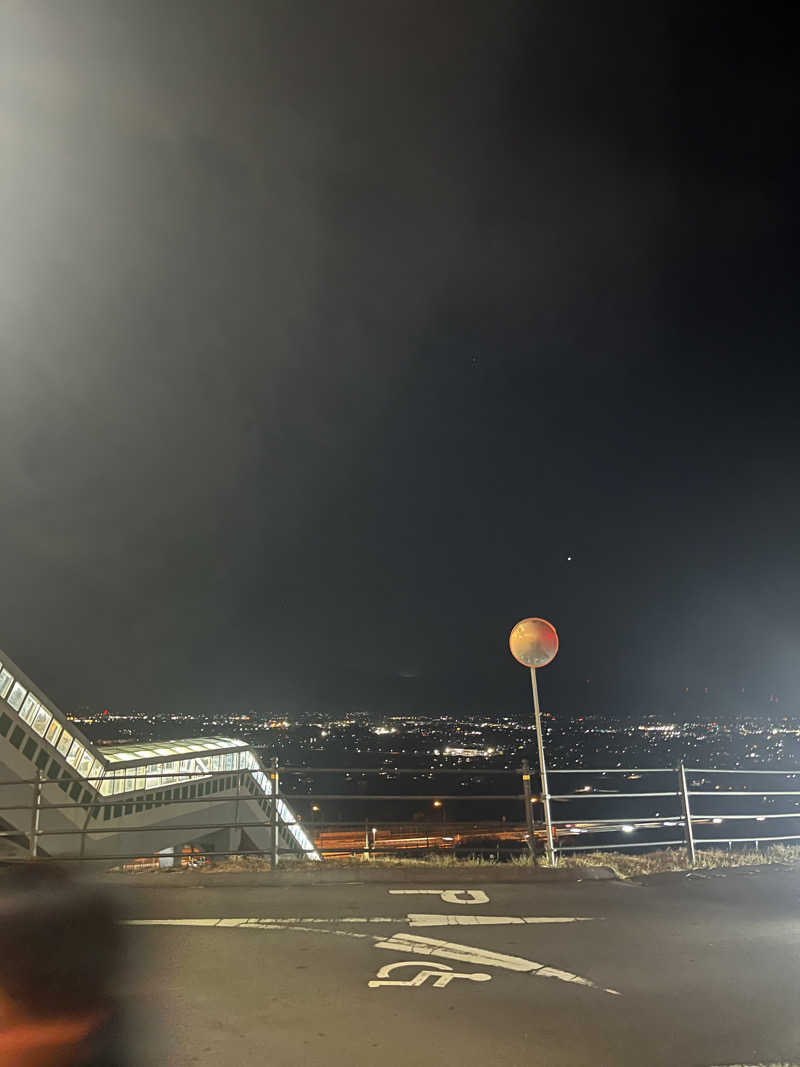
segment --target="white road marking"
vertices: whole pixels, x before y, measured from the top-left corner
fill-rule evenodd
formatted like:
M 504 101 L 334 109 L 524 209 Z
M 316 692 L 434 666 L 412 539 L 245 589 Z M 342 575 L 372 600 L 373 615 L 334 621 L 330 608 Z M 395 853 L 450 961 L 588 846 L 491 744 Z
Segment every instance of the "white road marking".
M 462 979 L 474 982 L 484 982 L 491 981 L 492 976 L 482 972 L 468 973 L 454 972 L 452 968 L 444 964 L 432 963 L 420 970 L 418 961 L 407 961 L 383 966 L 377 973 L 376 980 L 371 980 L 367 983 L 369 988 L 387 987 L 418 987 L 425 983 L 428 978 L 434 977 L 432 985 L 436 988 L 445 988 L 453 979 Z M 418 972 L 411 980 L 387 980 L 389 975 L 398 969 L 410 966 L 417 968 Z
M 470 914 L 448 915 L 426 914 L 409 914 L 408 919 L 410 927 L 433 926 L 445 926 L 533 924 L 556 924 L 571 923 L 583 921 L 592 921 L 592 917 L 525 917 L 503 916 L 489 916 Z
M 438 895 L 444 903 L 467 905 L 489 903 L 489 896 L 482 890 L 450 890 L 428 889 L 412 889 L 410 890 L 388 890 L 390 895 Z
M 209 919 L 170 919 L 124 920 L 123 925 L 148 926 L 177 926 L 242 928 L 247 927 L 277 929 L 302 924 L 315 924 L 322 925 L 336 923 L 398 924 L 409 920 L 396 917 L 353 917 L 327 918 L 310 917 L 306 918 L 231 918 Z
M 523 917 L 509 916 L 448 915 L 412 913 L 405 917 L 348 917 L 268 918 L 170 919 L 124 920 L 125 925 L 149 926 L 229 927 L 233 928 L 252 927 L 277 929 L 296 925 L 365 924 L 391 924 L 396 925 L 406 923 L 411 927 L 534 924 L 559 924 L 586 921 L 593 921 L 593 917 L 562 917 L 540 916 Z
M 411 925 L 429 925 L 428 920 L 435 920 L 435 925 L 479 925 L 486 921 L 520 923 L 563 922 L 583 921 L 581 917 L 510 917 L 438 916 L 417 915 L 406 918 L 357 918 L 349 917 L 345 919 L 223 918 L 123 920 L 123 925 L 142 926 L 169 926 L 211 928 L 234 928 L 319 933 L 363 939 L 371 937 L 376 948 L 411 954 L 442 957 L 474 965 L 489 965 L 538 977 L 548 977 L 590 988 L 599 988 L 594 982 L 567 971 L 522 958 L 403 932 L 394 933 L 387 938 L 348 930 L 334 930 L 329 927 L 336 922 L 360 923 L 397 923 L 407 922 Z M 617 996 L 622 995 L 614 989 L 604 988 L 604 992 Z
M 598 988 L 596 983 L 572 973 L 519 957 L 502 954 L 465 945 L 461 945 L 406 933 L 396 933 L 390 939 L 377 941 L 376 948 L 394 951 L 446 958 L 473 965 L 489 965 L 524 973 L 530 973 L 538 977 L 548 977 L 592 988 Z M 611 989 L 603 990 L 613 995 L 620 995 L 618 991 Z

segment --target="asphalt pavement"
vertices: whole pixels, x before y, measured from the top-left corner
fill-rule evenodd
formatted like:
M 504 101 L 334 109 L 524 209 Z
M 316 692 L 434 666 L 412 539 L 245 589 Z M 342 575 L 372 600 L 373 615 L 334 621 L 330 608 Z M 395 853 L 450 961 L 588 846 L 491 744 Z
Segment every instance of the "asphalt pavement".
M 134 1064 L 276 1065 L 424 1067 L 497 1063 L 510 1067 L 597 1067 L 601 1065 L 660 1067 L 800 1063 L 800 867 L 661 875 L 640 882 L 597 881 L 505 884 L 497 879 L 451 885 L 446 873 L 423 882 L 368 882 L 353 870 L 351 884 L 228 886 L 222 876 L 207 875 L 201 888 L 187 888 L 155 874 L 147 887 L 117 887 L 113 891 L 128 933 L 124 988 L 130 1012 Z

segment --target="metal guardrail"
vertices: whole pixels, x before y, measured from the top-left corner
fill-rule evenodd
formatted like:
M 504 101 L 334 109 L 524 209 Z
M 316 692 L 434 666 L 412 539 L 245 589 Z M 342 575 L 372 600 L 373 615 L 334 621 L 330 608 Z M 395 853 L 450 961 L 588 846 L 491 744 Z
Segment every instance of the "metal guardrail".
M 800 834 L 695 836 L 699 827 L 729 822 L 738 824 L 800 818 L 800 811 L 754 814 L 748 811 L 710 813 L 695 810 L 699 798 L 735 798 L 800 797 L 800 789 L 690 789 L 687 775 L 766 775 L 800 778 L 800 771 L 691 768 L 584 768 L 550 769 L 549 775 L 673 776 L 674 788 L 638 791 L 585 789 L 543 795 L 531 793 L 531 771 L 525 760 L 520 768 L 391 768 L 279 766 L 274 759 L 269 773 L 274 786 L 279 786 L 281 775 L 316 776 L 326 774 L 365 776 L 429 778 L 456 774 L 463 778 L 510 776 L 521 780 L 521 791 L 510 793 L 346 793 L 277 791 L 263 798 L 273 806 L 268 819 L 253 821 L 222 822 L 198 821 L 175 829 L 191 833 L 272 826 L 274 835 L 270 853 L 239 850 L 208 852 L 207 856 L 251 855 L 270 858 L 276 865 L 280 855 L 304 850 L 275 846 L 276 828 L 301 825 L 313 837 L 336 833 L 356 840 L 363 834 L 363 843 L 306 849 L 324 855 L 352 853 L 368 856 L 427 851 L 433 848 L 472 852 L 483 850 L 468 829 L 497 834 L 497 841 L 490 851 L 498 856 L 527 849 L 530 861 L 537 862 L 536 843 L 546 839 L 547 819 L 534 820 L 534 804 L 635 801 L 675 799 L 675 814 L 618 815 L 602 818 L 551 819 L 554 851 L 558 853 L 685 846 L 690 864 L 695 865 L 698 847 L 726 844 L 730 847 L 766 842 L 800 841 Z M 0 837 L 26 839 L 30 853 L 36 855 L 42 838 L 81 836 L 81 855 L 62 858 L 119 861 L 139 859 L 139 855 L 84 856 L 85 836 L 163 832 L 164 826 L 88 827 L 89 815 L 106 807 L 164 807 L 235 802 L 253 798 L 244 785 L 250 771 L 183 772 L 177 781 L 175 772 L 149 773 L 148 779 L 168 779 L 173 795 L 155 798 L 152 787 L 79 801 L 52 802 L 41 797 L 44 787 L 64 784 L 65 776 L 0 781 L 0 797 L 3 787 L 31 786 L 30 803 L 0 804 L 0 812 L 30 812 L 29 829 L 0 830 Z M 291 803 L 320 801 L 422 801 L 457 802 L 478 800 L 521 804 L 525 822 L 504 824 L 480 820 L 468 824 L 428 821 L 411 824 L 408 819 L 375 820 L 376 830 L 369 830 L 371 821 L 330 822 L 319 819 L 310 822 L 278 820 L 275 811 L 279 800 Z M 566 834 L 616 835 L 642 828 L 659 829 L 674 827 L 683 831 L 679 837 L 586 844 L 565 843 Z M 224 779 L 236 779 L 237 794 L 225 796 L 175 796 L 190 779 Z M 68 810 L 78 808 L 88 812 L 83 826 L 66 829 L 40 829 L 40 814 L 47 810 Z M 406 843 L 393 849 L 393 827 L 411 827 Z M 141 769 L 133 770 L 115 781 L 141 779 Z M 377 825 L 390 833 L 377 848 Z M 474 843 L 461 848 L 454 840 L 460 834 Z M 501 840 L 511 840 L 514 847 L 499 844 Z M 101 782 L 100 776 L 84 782 Z

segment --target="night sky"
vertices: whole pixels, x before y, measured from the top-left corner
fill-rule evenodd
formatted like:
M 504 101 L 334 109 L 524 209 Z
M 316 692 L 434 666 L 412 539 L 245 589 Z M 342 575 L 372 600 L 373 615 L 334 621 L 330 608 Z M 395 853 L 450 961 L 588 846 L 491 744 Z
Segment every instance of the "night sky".
M 763 8 L 733 24 L 730 4 L 321 1 L 205 3 L 198 0 L 4 0 L 0 9 L 0 644 L 65 708 L 270 712 L 529 711 L 529 683 L 506 649 L 509 629 L 524 615 L 546 616 L 559 629 L 562 650 L 540 679 L 544 711 L 635 714 L 698 707 L 800 710 L 800 474 L 796 199 L 794 37 Z

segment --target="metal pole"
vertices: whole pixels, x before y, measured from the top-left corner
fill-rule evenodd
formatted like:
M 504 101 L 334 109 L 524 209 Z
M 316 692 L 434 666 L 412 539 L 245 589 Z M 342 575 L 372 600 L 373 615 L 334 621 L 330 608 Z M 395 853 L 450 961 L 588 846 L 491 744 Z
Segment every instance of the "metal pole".
M 32 858 L 36 858 L 38 853 L 38 843 L 39 829 L 42 787 L 41 780 L 41 771 L 37 769 L 36 774 L 36 779 L 33 786 L 33 800 L 31 818 L 30 841 L 30 853 Z
M 81 834 L 81 839 L 80 854 L 81 858 L 84 858 L 85 854 L 87 830 L 89 821 L 92 813 L 92 807 L 91 805 L 87 807 L 86 816 L 83 823 Z
M 525 813 L 528 837 L 528 843 L 531 865 L 536 864 L 535 847 L 535 832 L 532 807 L 532 800 L 530 780 L 530 768 L 528 760 L 526 759 L 522 761 L 522 775 L 524 799 Z
M 235 843 L 237 848 L 241 848 L 242 840 L 242 832 L 240 828 L 240 799 L 242 782 L 243 776 L 241 772 L 237 775 L 237 787 L 235 809 L 234 824 L 233 829 L 234 833 L 230 837 L 230 846 L 232 847 Z M 238 830 L 238 838 L 235 836 Z
M 279 844 L 278 835 L 279 825 L 277 803 L 277 795 L 279 791 L 279 778 L 278 761 L 277 757 L 273 757 L 271 777 L 272 777 L 273 798 L 272 807 L 272 851 L 271 864 L 273 869 L 277 868 L 279 861 Z
M 541 788 L 544 811 L 546 835 L 546 854 L 549 865 L 555 867 L 557 863 L 553 842 L 553 836 L 550 807 L 550 800 L 542 731 L 538 691 L 535 668 L 531 668 L 531 679 L 537 740 Z
M 687 856 L 691 867 L 696 866 L 696 856 L 689 797 L 686 778 L 685 767 L 681 760 L 678 770 L 680 796 L 686 831 L 685 834 L 686 840 Z

